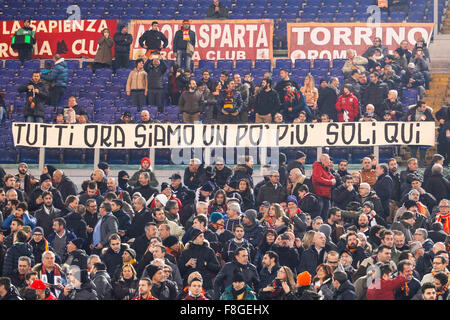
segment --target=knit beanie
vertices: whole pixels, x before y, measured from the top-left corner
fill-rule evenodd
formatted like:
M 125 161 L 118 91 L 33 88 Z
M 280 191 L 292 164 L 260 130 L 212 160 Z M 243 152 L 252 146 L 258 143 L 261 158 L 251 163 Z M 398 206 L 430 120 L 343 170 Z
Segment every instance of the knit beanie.
M 163 240 L 163 244 L 164 246 L 169 248 L 178 243 L 178 238 L 175 236 L 172 235 Z
M 290 202 L 294 202 L 297 206 L 298 204 L 298 202 L 295 196 L 289 196 L 287 199 L 286 203 L 288 204 Z
M 162 270 L 162 268 L 161 267 L 150 264 L 149 264 L 146 268 L 148 278 L 152 279 L 155 274 L 160 270 Z
M 149 158 L 148 157 L 144 157 L 143 159 L 142 157 L 141 163 L 140 163 L 142 167 L 143 162 L 146 161 L 150 164 L 148 165 L 151 165 L 151 162 Z
M 372 210 L 374 209 L 374 205 L 372 201 L 365 201 L 363 204 L 363 206 L 367 206 L 368 207 Z
M 84 241 L 82 238 L 78 238 L 70 241 L 78 248 L 76 249 L 81 249 L 83 245 Z
M 203 234 L 203 231 L 199 229 L 196 228 L 192 228 L 190 234 L 190 241 L 194 241 L 202 232 Z
M 136 259 L 136 252 L 135 250 L 131 248 L 128 248 L 124 250 L 124 251 L 129 253 L 132 258 L 132 259 Z
M 245 282 L 245 280 L 243 274 L 240 272 L 235 272 L 233 275 L 232 282 Z
M 32 232 L 32 234 L 33 236 L 35 232 L 39 232 L 43 235 L 45 236 L 43 228 L 38 226 L 39 227 L 35 227 Z
M 244 216 L 246 216 L 252 223 L 253 224 L 257 223 L 256 222 L 257 217 L 257 213 L 256 210 L 252 209 L 249 209 L 245 211 Z
M 329 225 L 324 223 L 324 224 L 321 225 L 318 230 L 323 233 L 326 237 L 328 239 L 330 238 L 331 232 L 332 231 L 330 226 Z
M 309 272 L 305 271 L 299 274 L 298 274 L 297 278 L 297 282 L 298 286 L 302 287 L 303 286 L 309 286 L 311 283 L 311 275 Z
M 217 223 L 218 220 L 223 219 L 224 219 L 224 218 L 223 214 L 222 214 L 218 212 L 212 212 L 210 216 L 210 221 L 213 223 Z

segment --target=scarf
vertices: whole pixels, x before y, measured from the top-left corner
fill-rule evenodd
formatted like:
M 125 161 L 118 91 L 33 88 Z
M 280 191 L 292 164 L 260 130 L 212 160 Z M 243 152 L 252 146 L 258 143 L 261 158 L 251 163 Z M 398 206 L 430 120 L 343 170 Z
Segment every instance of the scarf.
M 347 244 L 346 246 L 346 250 L 347 250 L 353 254 L 354 253 L 357 251 L 357 248 L 353 249 L 349 248 Z
M 448 290 L 448 284 L 447 284 L 443 286 L 442 289 L 436 292 L 438 296 L 441 296 L 445 294 Z
M 427 216 L 428 218 L 427 207 L 422 204 L 422 203 L 418 201 L 417 204 L 418 209 L 419 213 L 423 214 L 426 218 Z
M 186 30 L 181 31 L 183 32 L 183 40 L 186 41 L 190 41 L 189 31 L 191 30 L 188 29 Z
M 405 284 L 401 287 L 401 291 L 404 292 L 405 292 L 405 296 L 409 296 L 410 290 L 410 289 L 407 282 L 405 282 Z
M 443 214 L 439 214 L 436 220 L 436 222 L 440 222 L 443 224 L 444 228 L 443 228 L 446 233 L 449 234 L 450 234 L 450 213 L 449 213 L 445 215 Z
M 44 237 L 43 239 L 44 244 L 44 248 L 45 250 L 43 251 L 48 251 L 49 249 L 48 243 L 46 239 Z M 35 243 L 33 239 L 31 239 L 28 243 L 31 245 L 32 242 Z
M 265 222 L 267 222 L 270 228 L 273 229 L 275 226 L 275 221 L 269 216 L 268 216 L 264 218 Z
M 185 292 L 189 295 L 195 298 L 197 298 L 193 296 L 189 290 L 189 286 L 187 286 L 182 290 Z M 202 287 L 202 294 L 205 295 L 206 293 L 204 289 Z
M 124 265 L 133 265 L 137 262 L 136 259 L 131 259 L 131 260 L 127 262 L 123 262 Z
M 62 279 L 61 274 L 57 266 L 55 265 L 53 270 L 54 276 L 53 274 L 54 281 L 53 285 L 62 285 Z M 41 280 L 45 283 L 48 283 L 47 270 L 46 270 L 44 265 L 42 263 L 42 268 L 40 272 L 40 276 Z M 58 298 L 61 292 L 61 290 L 55 288 L 54 291 L 56 297 Z
M 243 288 L 237 291 L 232 288 L 231 292 L 233 297 L 233 300 L 243 300 L 245 295 L 245 285 Z

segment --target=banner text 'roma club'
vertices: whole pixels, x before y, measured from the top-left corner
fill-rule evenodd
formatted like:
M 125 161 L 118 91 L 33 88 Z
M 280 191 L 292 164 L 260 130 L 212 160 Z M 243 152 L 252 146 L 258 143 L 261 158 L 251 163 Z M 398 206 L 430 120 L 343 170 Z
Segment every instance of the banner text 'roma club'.
M 212 125 L 194 124 L 79 124 L 72 125 L 60 124 L 27 123 L 17 122 L 12 127 L 15 146 L 58 148 L 99 148 L 130 149 L 154 147 L 159 148 L 246 147 L 294 147 L 299 146 L 310 147 L 333 146 L 339 147 L 354 146 L 424 145 L 435 145 L 435 122 L 366 122 L 332 123 L 284 124 L 216 124 Z

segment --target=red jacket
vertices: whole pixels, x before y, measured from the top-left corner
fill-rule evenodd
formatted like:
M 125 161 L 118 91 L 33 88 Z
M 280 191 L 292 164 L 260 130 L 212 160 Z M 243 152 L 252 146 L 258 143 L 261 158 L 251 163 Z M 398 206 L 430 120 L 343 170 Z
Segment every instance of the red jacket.
M 404 276 L 400 275 L 393 279 L 387 280 L 380 279 L 379 281 L 377 280 L 368 287 L 366 295 L 367 300 L 395 300 L 394 294 L 396 290 L 406 283 L 406 279 Z
M 154 297 L 150 294 L 148 294 L 146 298 L 144 298 L 139 294 L 138 296 L 132 299 L 133 300 L 160 300 Z
M 210 300 L 207 298 L 202 294 L 198 297 L 195 298 L 193 297 L 189 294 L 187 294 L 185 298 L 181 299 L 184 300 Z
M 357 98 L 351 93 L 351 91 L 349 95 L 342 94 L 338 99 L 336 103 L 336 109 L 338 112 L 338 121 L 341 122 L 345 122 L 344 119 L 344 110 L 348 112 L 348 116 L 349 116 L 348 122 L 358 121 L 357 120 L 357 119 L 359 112 L 359 103 Z
M 325 168 L 323 166 L 319 160 L 313 163 L 312 181 L 314 189 L 314 193 L 318 196 L 327 198 L 331 199 L 331 194 L 332 180 L 336 178 Z

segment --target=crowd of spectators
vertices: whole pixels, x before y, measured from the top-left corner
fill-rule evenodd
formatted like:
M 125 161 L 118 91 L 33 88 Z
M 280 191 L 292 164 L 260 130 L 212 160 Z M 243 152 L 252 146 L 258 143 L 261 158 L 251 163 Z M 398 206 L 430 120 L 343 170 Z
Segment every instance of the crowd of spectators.
M 436 153 L 425 171 L 419 170 L 417 158 L 409 159 L 406 169 L 399 172 L 395 158 L 386 164 L 378 163 L 375 158 L 363 158 L 360 170 L 349 173 L 346 161 L 339 161 L 337 169 L 330 155 L 324 154 L 313 164 L 311 176 L 305 172 L 306 155 L 299 150 L 294 161 L 286 164 L 285 154 L 280 154 L 280 165 L 277 170 L 265 165 L 263 181 L 254 181 L 253 158 L 245 155 L 234 168 L 227 167 L 222 158 L 216 158 L 213 166 L 205 167 L 199 159 L 192 159 L 183 174 L 175 173 L 166 181 L 153 172 L 149 158 L 142 158 L 140 169 L 132 174 L 121 170 L 116 178 L 112 176 L 109 165 L 103 161 L 79 187 L 61 170 L 47 164 L 38 180 L 32 176 L 26 163 L 20 163 L 17 175 L 2 173 L 0 196 L 0 299 L 79 300 L 200 300 L 211 299 L 234 300 L 444 300 L 448 299 L 450 234 L 450 183 L 443 173 L 444 157 Z

